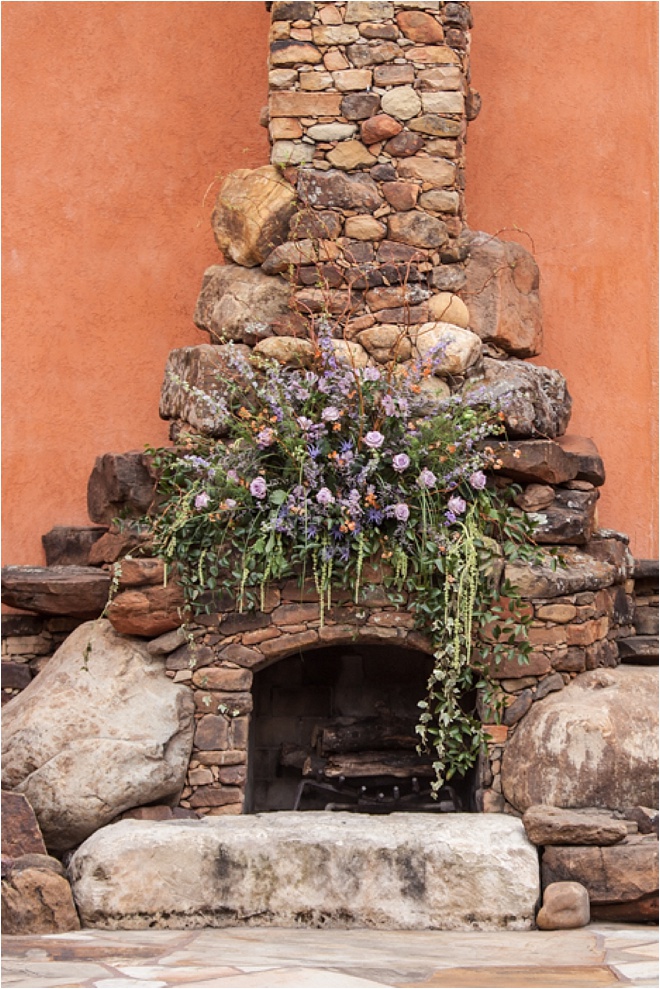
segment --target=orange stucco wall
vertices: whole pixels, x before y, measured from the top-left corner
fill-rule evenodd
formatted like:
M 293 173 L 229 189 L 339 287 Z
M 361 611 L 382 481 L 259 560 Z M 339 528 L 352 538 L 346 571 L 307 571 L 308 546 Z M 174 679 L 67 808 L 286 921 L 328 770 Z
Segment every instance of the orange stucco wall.
M 257 118 L 265 100 L 268 16 L 262 3 L 131 3 L 4 2 L 3 7 L 3 317 L 3 445 L 4 563 L 41 563 L 41 535 L 55 524 L 85 524 L 85 485 L 96 455 L 164 441 L 168 432 L 156 413 L 163 368 L 170 349 L 202 340 L 190 319 L 204 268 L 218 259 L 208 222 L 217 177 L 237 167 L 253 167 L 267 161 L 267 140 Z M 636 555 L 657 555 L 653 461 L 655 305 L 655 111 L 656 5 L 652 3 L 474 3 L 473 83 L 482 93 L 485 109 L 471 128 L 468 156 L 469 223 L 492 232 L 515 225 L 531 234 L 542 272 L 547 342 L 540 362 L 557 367 L 567 375 L 576 405 L 571 430 L 593 435 L 605 457 L 609 478 L 601 500 L 600 523 L 630 532 Z

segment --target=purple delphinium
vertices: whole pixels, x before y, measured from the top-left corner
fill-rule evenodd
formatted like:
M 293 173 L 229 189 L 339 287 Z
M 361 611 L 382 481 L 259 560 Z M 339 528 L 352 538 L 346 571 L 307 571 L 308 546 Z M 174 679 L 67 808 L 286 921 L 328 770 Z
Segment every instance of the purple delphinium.
M 478 490 L 483 490 L 487 483 L 487 477 L 482 471 L 478 470 L 473 473 L 469 478 L 469 482 L 473 489 Z
M 410 463 L 410 458 L 404 452 L 396 455 L 392 458 L 392 466 L 396 472 L 401 473 L 407 469 Z
M 207 492 L 203 491 L 196 496 L 194 504 L 196 509 L 199 510 L 206 508 L 209 504 L 210 498 Z
M 379 449 L 382 445 L 384 441 L 384 437 L 383 434 L 376 430 L 374 430 L 367 433 L 364 437 L 363 441 L 365 445 L 371 449 Z
M 436 483 L 437 479 L 435 474 L 425 467 L 421 472 L 417 480 L 419 486 L 427 488 L 433 487 Z
M 261 500 L 265 498 L 267 493 L 267 484 L 263 477 L 259 476 L 254 479 L 250 484 L 249 489 L 251 494 L 257 499 Z

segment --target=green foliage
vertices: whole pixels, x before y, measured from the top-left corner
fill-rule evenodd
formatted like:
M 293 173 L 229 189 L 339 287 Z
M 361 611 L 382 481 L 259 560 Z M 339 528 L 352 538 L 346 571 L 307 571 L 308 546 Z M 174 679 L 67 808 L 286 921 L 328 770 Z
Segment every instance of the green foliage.
M 226 440 L 190 439 L 175 451 L 150 451 L 160 476 L 158 510 L 149 520 L 158 552 L 181 581 L 192 611 L 214 610 L 229 592 L 239 609 L 261 607 L 268 583 L 294 576 L 316 582 L 322 622 L 336 588 L 350 588 L 356 605 L 361 602 L 367 564 L 384 565 L 384 583 L 395 601 L 407 593 L 418 626 L 431 640 L 434 662 L 426 698 L 420 702 L 419 745 L 432 753 L 436 772 L 435 791 L 448 779 L 472 766 L 484 743 L 484 729 L 476 710 L 467 707 L 466 696 L 477 687 L 486 706 L 497 706 L 496 692 L 488 676 L 489 664 L 516 655 L 521 663 L 527 659 L 526 622 L 512 589 L 499 586 L 504 561 L 527 556 L 532 552 L 530 524 L 512 504 L 510 493 L 486 475 L 498 467 L 487 439 L 502 432 L 497 413 L 471 410 L 454 397 L 431 409 L 423 385 L 443 356 L 438 352 L 405 368 L 357 369 L 337 362 L 330 333 L 319 335 L 313 367 L 293 369 L 236 353 L 230 360 L 234 382 L 223 401 L 198 395 L 226 427 Z

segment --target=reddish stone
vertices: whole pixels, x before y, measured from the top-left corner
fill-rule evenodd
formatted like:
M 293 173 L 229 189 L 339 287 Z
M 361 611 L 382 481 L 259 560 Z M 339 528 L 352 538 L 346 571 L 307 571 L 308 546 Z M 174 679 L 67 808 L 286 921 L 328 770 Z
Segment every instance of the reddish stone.
M 396 19 L 400 29 L 408 39 L 425 44 L 433 44 L 444 41 L 444 32 L 441 25 L 430 15 L 416 10 L 398 12 Z
M 406 324 L 412 324 L 416 325 L 425 323 L 429 321 L 429 314 L 427 305 L 412 306 L 389 309 L 383 309 L 377 313 L 376 318 L 379 322 L 385 323 Z
M 342 219 L 340 215 L 330 210 L 325 210 L 312 212 L 308 210 L 296 213 L 290 221 L 289 228 L 291 239 L 296 240 L 310 238 L 331 240 L 340 236 L 342 228 Z
M 67 565 L 87 566 L 89 562 L 89 555 L 91 547 L 107 532 L 107 527 L 91 526 L 56 526 L 42 537 L 42 543 L 46 557 L 46 565 L 51 566 L 58 565 L 62 566 Z
M 2 855 L 16 858 L 28 854 L 37 854 L 46 855 L 46 847 L 33 809 L 24 795 L 6 790 L 2 790 L 2 840 L 1 847 Z
M 155 494 L 156 478 L 151 469 L 149 458 L 143 452 L 130 452 L 122 454 L 109 453 L 97 458 L 88 482 L 87 493 L 87 501 L 88 513 L 91 520 L 98 523 L 110 523 L 115 517 L 128 518 L 138 518 L 146 512 Z
M 67 615 L 78 617 L 98 617 L 106 605 L 110 583 L 110 574 L 92 567 L 31 567 L 9 566 L 2 569 L 2 602 L 13 607 L 42 614 Z
M 434 249 L 445 243 L 447 239 L 447 229 L 444 222 L 423 212 L 416 211 L 403 214 L 396 214 L 388 216 L 388 235 L 390 239 L 399 242 L 415 247 Z
M 399 211 L 406 211 L 412 209 L 416 204 L 419 191 L 419 186 L 413 183 L 399 182 L 383 182 L 382 189 L 382 193 L 389 204 L 395 209 Z
M 195 708 L 198 713 L 226 713 L 231 716 L 249 714 L 253 706 L 252 694 L 247 692 L 227 692 L 219 691 L 209 692 L 198 689 L 194 691 Z
M 227 788 L 211 784 L 198 787 L 189 799 L 190 807 L 219 807 L 231 804 L 241 803 L 243 796 L 242 791 L 237 788 Z
M 220 659 L 232 662 L 244 667 L 251 668 L 263 661 L 263 656 L 261 652 L 254 649 L 248 648 L 238 643 L 232 643 L 224 648 L 220 654 Z
M 423 261 L 428 257 L 426 252 L 417 248 L 401 243 L 397 243 L 390 240 L 386 240 L 381 242 L 378 248 L 377 256 L 379 262 L 399 262 L 406 263 L 412 261 Z
M 146 553 L 150 548 L 150 537 L 145 533 L 141 533 L 129 527 L 122 531 L 116 531 L 110 530 L 100 537 L 91 547 L 89 553 L 89 565 L 93 566 L 105 563 L 113 563 L 139 548 Z
M 197 722 L 194 738 L 194 747 L 197 749 L 214 751 L 227 749 L 229 743 L 228 732 L 228 722 L 226 718 L 215 714 L 206 714 Z
M 272 613 L 272 618 L 275 623 L 279 625 L 284 625 L 303 624 L 309 621 L 317 621 L 319 617 L 319 607 L 317 603 L 311 603 L 307 604 L 286 604 L 279 607 Z
M 241 785 L 245 784 L 247 776 L 247 767 L 243 764 L 236 764 L 230 766 L 220 767 L 218 773 L 218 779 L 221 784 L 225 784 Z
M 408 157 L 414 155 L 424 146 L 424 138 L 418 134 L 414 134 L 408 131 L 403 131 L 387 142 L 384 148 L 384 151 L 395 157 Z
M 326 206 L 363 212 L 372 212 L 384 204 L 373 179 L 365 175 L 348 175 L 338 170 L 321 171 L 313 169 L 301 170 L 298 181 L 298 194 L 303 201 L 313 207 Z
M 245 691 L 251 688 L 253 676 L 250 670 L 244 668 L 208 667 L 195 671 L 192 680 L 194 685 L 206 690 Z
M 389 62 L 401 55 L 401 48 L 395 43 L 386 41 L 382 43 L 374 45 L 356 44 L 347 46 L 346 53 L 352 64 L 357 68 L 362 68 L 376 64 L 381 64 L 385 62 Z
M 130 558 L 114 564 L 113 573 L 119 577 L 119 588 L 123 589 L 130 586 L 154 585 L 163 583 L 164 577 L 164 562 L 157 558 Z
M 109 606 L 106 613 L 115 630 L 125 635 L 134 635 L 152 638 L 174 629 L 182 624 L 185 605 L 183 591 L 180 585 L 173 583 L 167 586 L 147 586 L 140 590 L 130 590 L 119 593 Z
M 402 131 L 402 124 L 387 114 L 378 114 L 367 119 L 361 126 L 361 137 L 363 142 L 367 145 L 376 144 L 374 143 L 394 137 Z

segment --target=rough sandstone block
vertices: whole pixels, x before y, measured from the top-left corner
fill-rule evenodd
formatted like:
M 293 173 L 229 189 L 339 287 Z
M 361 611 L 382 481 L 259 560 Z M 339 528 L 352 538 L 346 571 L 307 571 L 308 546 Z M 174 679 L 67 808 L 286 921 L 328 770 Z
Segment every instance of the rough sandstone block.
M 87 489 L 87 506 L 90 519 L 98 523 L 109 524 L 117 517 L 124 519 L 141 517 L 148 510 L 154 495 L 156 481 L 147 455 L 140 451 L 119 454 L 107 453 L 97 458 L 89 479 Z
M 463 814 L 425 816 L 406 814 L 370 818 L 368 828 L 362 815 L 308 812 L 302 829 L 299 814 L 277 813 L 185 822 L 122 822 L 96 833 L 76 853 L 69 868 L 83 923 L 110 929 L 147 928 L 157 917 L 159 925 L 177 927 L 244 925 L 258 912 L 261 924 L 280 926 L 298 925 L 413 929 L 428 928 L 456 930 L 531 929 L 539 888 L 537 855 L 518 820 L 504 815 L 470 815 L 469 823 Z M 214 798 L 240 800 L 240 790 L 223 798 L 224 790 L 198 789 L 192 803 Z M 164 884 L 161 876 L 168 875 L 172 881 Z
M 291 185 L 283 179 L 280 171 L 270 164 L 253 170 L 241 169 L 229 174 L 220 188 L 212 218 L 212 226 L 217 245 L 228 259 L 246 267 L 253 267 L 262 263 L 273 248 L 286 239 L 289 221 L 295 210 L 295 192 Z M 318 94 L 290 94 L 309 99 L 323 99 Z M 275 93 L 271 99 L 281 98 L 288 94 Z M 279 115 L 295 116 L 294 112 Z

